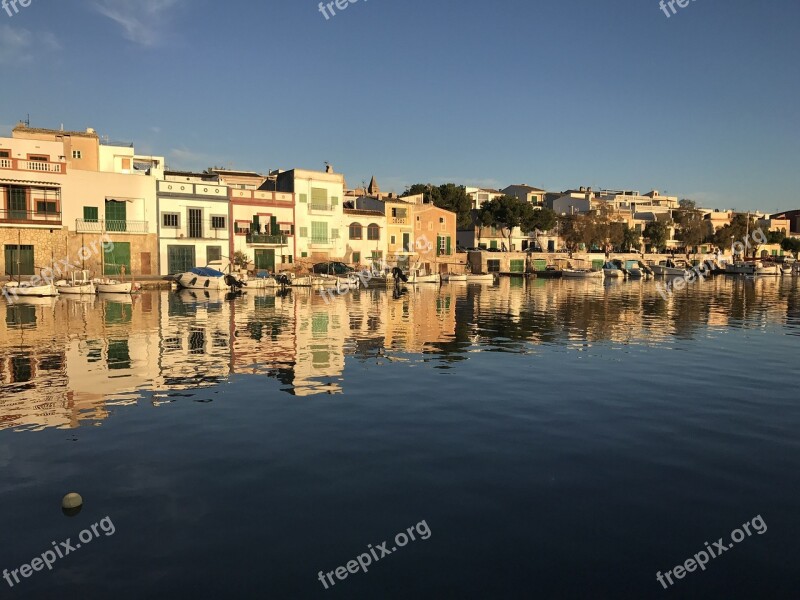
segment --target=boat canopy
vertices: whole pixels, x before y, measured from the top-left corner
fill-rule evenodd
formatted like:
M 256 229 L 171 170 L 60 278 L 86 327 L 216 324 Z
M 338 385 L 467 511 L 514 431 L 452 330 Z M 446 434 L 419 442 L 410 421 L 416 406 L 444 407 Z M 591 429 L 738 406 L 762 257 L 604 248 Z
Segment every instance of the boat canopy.
M 190 270 L 192 274 L 204 277 L 224 277 L 224 273 L 209 267 L 197 267 Z

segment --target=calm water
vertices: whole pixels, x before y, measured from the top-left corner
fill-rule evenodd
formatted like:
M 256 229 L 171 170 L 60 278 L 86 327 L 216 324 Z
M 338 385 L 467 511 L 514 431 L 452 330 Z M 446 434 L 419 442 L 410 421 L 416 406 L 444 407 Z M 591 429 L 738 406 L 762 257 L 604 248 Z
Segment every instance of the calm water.
M 497 286 L 452 285 L 424 287 L 397 299 L 384 289 L 356 292 L 330 304 L 302 289 L 284 297 L 251 293 L 234 301 L 185 293 L 147 293 L 128 302 L 104 298 L 0 305 L 0 458 L 3 542 L 0 569 L 16 569 L 82 530 L 108 515 L 116 528 L 11 588 L 1 579 L 2 597 L 33 598 L 607 598 L 798 598 L 800 411 L 797 392 L 800 339 L 800 292 L 796 278 L 751 281 L 720 278 L 691 286 L 664 302 L 651 282 L 503 281 Z M 768 527 L 664 590 L 655 575 L 670 570 L 759 514 Z M 378 545 L 424 520 L 430 533 L 325 589 L 318 579 Z M 61 514 L 60 499 L 68 490 L 82 493 L 86 504 L 78 517 Z

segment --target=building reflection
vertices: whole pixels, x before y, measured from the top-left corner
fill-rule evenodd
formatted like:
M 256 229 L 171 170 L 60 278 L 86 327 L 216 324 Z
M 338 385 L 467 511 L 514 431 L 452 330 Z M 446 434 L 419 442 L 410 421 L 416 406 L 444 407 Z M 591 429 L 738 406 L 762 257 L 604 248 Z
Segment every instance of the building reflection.
M 800 328 L 800 300 L 795 279 L 768 278 L 756 280 L 718 278 L 691 286 L 664 298 L 652 282 L 555 281 L 503 279 L 495 286 L 459 284 L 411 287 L 403 294 L 373 287 L 327 300 L 309 289 L 294 289 L 286 293 L 258 291 L 229 300 L 225 293 L 200 291 L 148 292 L 131 298 L 119 296 L 22 300 L 14 304 L 0 303 L 0 429 L 33 430 L 96 424 L 108 417 L 111 407 L 148 400 L 155 404 L 194 394 L 237 375 L 276 379 L 282 391 L 301 397 L 342 393 L 361 362 L 436 360 L 446 364 L 469 359 L 471 353 L 486 351 L 530 352 L 549 344 L 581 347 L 600 343 L 656 345 L 698 335 L 699 331 L 712 328 L 784 326 L 794 336 Z

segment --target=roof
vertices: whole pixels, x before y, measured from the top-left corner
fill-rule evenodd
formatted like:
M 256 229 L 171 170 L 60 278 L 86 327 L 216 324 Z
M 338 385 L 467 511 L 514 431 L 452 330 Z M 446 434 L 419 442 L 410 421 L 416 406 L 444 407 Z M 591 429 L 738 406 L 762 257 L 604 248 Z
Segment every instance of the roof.
M 515 188 L 521 188 L 530 191 L 541 192 L 545 192 L 545 190 L 524 184 L 513 184 L 504 189 Z
M 61 187 L 61 183 L 49 182 L 38 181 L 32 180 L 25 180 L 4 178 L 0 177 L 0 182 L 9 183 L 13 183 L 32 184 L 41 186 L 56 187 Z
M 53 134 L 67 136 L 97 138 L 100 136 L 94 131 L 90 132 L 84 131 L 66 131 L 57 129 L 39 128 L 33 128 L 22 125 L 18 125 L 13 128 L 12 133 L 17 131 L 38 134 Z
M 231 170 L 218 168 L 212 168 L 208 170 L 211 173 L 215 173 L 224 175 L 237 176 L 250 176 L 255 177 L 266 178 L 267 176 L 256 172 L 246 171 Z
M 344 208 L 343 210 L 344 214 L 357 215 L 366 216 L 385 217 L 384 213 L 380 211 Z

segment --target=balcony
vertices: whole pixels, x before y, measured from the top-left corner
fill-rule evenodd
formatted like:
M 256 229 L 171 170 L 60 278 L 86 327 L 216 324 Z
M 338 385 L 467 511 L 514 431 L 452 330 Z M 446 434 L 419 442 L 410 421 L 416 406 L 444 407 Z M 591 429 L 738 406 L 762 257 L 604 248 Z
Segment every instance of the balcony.
M 334 210 L 334 206 L 330 204 L 314 203 L 310 203 L 308 206 L 309 213 L 331 212 Z
M 409 219 L 406 217 L 390 217 L 389 219 L 389 223 L 395 225 L 406 225 L 409 223 Z
M 41 213 L 25 210 L 10 210 L 0 209 L 0 223 L 7 224 L 55 226 L 62 226 L 62 213 L 56 212 Z
M 67 170 L 66 163 L 37 161 L 33 161 L 24 159 L 6 158 L 0 158 L 0 169 L 7 170 L 28 171 L 42 173 L 46 173 L 65 174 Z
M 76 219 L 76 233 L 98 233 L 96 234 L 109 233 L 146 234 L 149 232 L 147 221 L 115 220 L 109 220 L 97 219 L 99 220 Z
M 253 234 L 246 234 L 246 240 L 247 244 L 276 245 L 288 245 L 288 236 L 284 235 L 275 235 Z
M 333 245 L 335 240 L 331 238 L 325 237 L 311 237 L 308 241 L 309 247 L 329 247 Z

